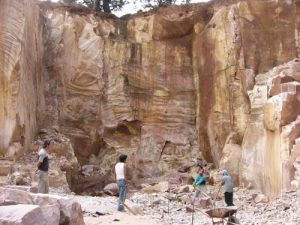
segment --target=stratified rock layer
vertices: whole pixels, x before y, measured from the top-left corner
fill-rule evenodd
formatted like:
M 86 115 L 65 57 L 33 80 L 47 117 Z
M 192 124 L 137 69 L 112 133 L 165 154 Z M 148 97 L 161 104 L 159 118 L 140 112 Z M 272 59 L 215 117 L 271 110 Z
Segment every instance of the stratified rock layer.
M 16 156 L 27 148 L 36 134 L 39 119 L 39 115 L 43 114 L 44 108 L 42 104 L 44 96 L 43 85 L 47 85 L 42 81 L 44 80 L 42 63 L 43 53 L 43 23 L 38 6 L 31 1 L 17 1 L 3 0 L 0 4 L 0 16 L 1 20 L 0 27 L 0 131 L 0 154 L 3 155 L 10 151 L 11 157 Z
M 166 171 L 174 169 L 197 155 L 198 149 L 195 123 L 196 119 L 191 50 L 191 37 L 183 33 L 173 31 L 172 38 L 165 34 L 165 27 L 142 31 L 147 33 L 145 40 L 140 37 L 140 31 L 136 26 L 143 24 L 149 28 L 159 20 L 168 21 L 163 16 L 151 14 L 129 21 L 127 27 L 123 20 L 109 19 L 91 14 L 80 16 L 60 8 L 44 11 L 48 21 L 47 56 L 48 76 L 50 87 L 45 93 L 49 107 L 46 111 L 46 118 L 44 126 L 56 123 L 64 133 L 68 134 L 74 140 L 74 150 L 80 162 L 86 163 L 93 154 L 93 160 L 98 160 L 103 167 L 110 168 L 115 162 L 119 152 L 123 152 L 129 155 L 128 163 L 132 166 L 132 176 L 152 176 L 163 175 Z M 176 26 L 180 27 L 187 23 L 190 27 L 189 32 L 191 32 L 194 12 Z M 175 24 L 179 19 L 176 13 Z M 167 22 L 175 26 L 171 21 Z M 127 36 L 123 30 L 127 30 Z
M 81 6 L 56 5 L 45 3 L 34 5 L 32 1 L 13 1 L 0 2 L 1 21 L 0 42 L 0 86 L 0 151 L 11 159 L 18 158 L 32 140 L 37 128 L 56 127 L 71 140 L 75 154 L 80 164 L 95 164 L 106 170 L 112 169 L 120 151 L 129 155 L 130 178 L 166 175 L 183 168 L 198 157 L 202 157 L 220 167 L 229 169 L 236 184 L 241 183 L 259 188 L 268 194 L 276 196 L 283 189 L 289 189 L 299 185 L 299 98 L 299 78 L 298 59 L 300 2 L 291 0 L 271 1 L 252 0 L 246 1 L 215 1 L 211 3 L 163 8 L 152 12 L 138 14 L 123 20 L 106 14 L 95 14 Z

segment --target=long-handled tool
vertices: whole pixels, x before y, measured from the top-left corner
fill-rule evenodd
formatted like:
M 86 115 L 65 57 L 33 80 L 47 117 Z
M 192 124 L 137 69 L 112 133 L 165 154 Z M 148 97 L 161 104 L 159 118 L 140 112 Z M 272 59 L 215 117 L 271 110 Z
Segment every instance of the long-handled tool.
M 192 221 L 191 225 L 195 224 L 194 223 L 194 218 L 195 206 L 195 202 L 196 198 L 201 195 L 202 194 L 207 197 L 209 197 L 202 189 L 202 191 L 199 189 L 200 190 L 196 190 L 196 191 L 194 196 L 192 200 L 191 198 L 192 208 Z M 197 191 L 200 191 L 199 192 L 198 196 L 197 195 Z M 201 211 L 200 209 L 201 213 L 204 213 Z M 197 189 L 197 186 L 196 188 Z
M 192 221 L 191 225 L 193 225 L 194 221 L 194 215 L 195 209 L 195 205 L 196 193 L 193 199 L 191 199 L 192 207 Z M 210 217 L 208 214 L 199 209 L 197 211 L 208 217 Z M 207 194 L 206 196 L 208 196 Z
M 212 204 L 213 207 L 215 207 L 215 202 L 218 196 L 222 186 L 221 184 L 218 189 L 217 194 L 216 194 Z
M 193 204 L 192 211 L 192 221 L 191 225 L 195 224 L 194 223 L 194 217 L 195 205 L 195 201 L 196 197 L 194 197 L 194 199 L 192 201 L 192 206 Z
M 134 215 L 137 215 L 136 211 L 135 213 L 134 210 L 131 209 L 127 204 L 123 203 L 122 203 L 127 210 Z

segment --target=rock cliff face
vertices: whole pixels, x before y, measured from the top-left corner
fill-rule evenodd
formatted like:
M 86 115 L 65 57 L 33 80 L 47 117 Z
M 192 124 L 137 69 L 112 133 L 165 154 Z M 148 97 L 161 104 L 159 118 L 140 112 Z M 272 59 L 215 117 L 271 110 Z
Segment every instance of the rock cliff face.
M 286 187 L 282 182 L 284 175 L 282 165 L 292 152 L 292 146 L 299 135 L 299 127 L 295 129 L 295 137 L 289 138 L 290 146 L 285 146 L 286 142 L 280 142 L 280 136 L 283 132 L 284 126 L 296 121 L 300 106 L 296 96 L 299 83 L 297 70 L 285 69 L 290 72 L 281 73 L 280 69 L 276 72 L 272 70 L 266 75 L 261 75 L 275 66 L 280 65 L 293 59 L 298 56 L 298 51 L 297 11 L 296 2 L 290 1 L 254 1 L 241 2 L 217 9 L 209 23 L 204 26 L 199 24 L 195 33 L 193 53 L 194 57 L 193 63 L 198 97 L 197 124 L 200 148 L 207 155 L 211 154 L 215 164 L 229 168 L 236 182 L 240 181 L 246 185 L 250 182 L 271 195 L 279 193 L 282 187 Z M 277 97 L 281 102 L 285 102 L 283 107 L 276 105 L 276 111 L 281 117 L 290 117 L 286 122 L 282 122 L 276 128 L 269 130 L 268 125 L 278 119 L 277 114 L 270 118 L 270 110 L 274 111 L 268 103 Z M 262 88 L 259 84 L 258 77 L 265 76 L 266 83 Z M 276 84 L 272 84 L 272 76 L 279 77 L 289 76 L 288 80 L 277 78 Z M 289 152 L 284 158 L 282 154 L 284 150 Z M 287 101 L 285 95 L 289 96 Z
M 237 184 L 252 185 L 275 197 L 281 190 L 290 188 L 291 181 L 299 183 L 299 116 L 300 112 L 298 47 L 300 2 L 291 0 L 271 1 L 252 0 L 248 1 L 215 2 L 188 6 L 174 6 L 121 19 L 103 14 L 94 14 L 87 9 L 77 6 L 42 4 L 34 5 L 32 1 L 1 1 L 0 62 L 1 75 L 0 103 L 0 151 L 6 155 L 17 150 L 26 151 L 38 128 L 54 126 L 71 139 L 76 156 L 81 164 L 98 164 L 104 169 L 111 169 L 119 152 L 128 153 L 132 178 L 159 176 L 164 175 L 190 163 L 198 157 L 202 157 L 220 167 L 229 169 Z
M 106 18 L 91 14 L 80 16 L 71 12 L 65 8 L 55 8 L 50 10 L 46 8 L 45 15 L 48 19 L 47 54 L 48 82 L 50 86 L 45 93 L 48 107 L 46 111 L 47 118 L 44 126 L 55 124 L 59 125 L 61 130 L 73 138 L 75 152 L 81 163 L 88 163 L 91 159 L 98 160 L 103 167 L 111 168 L 116 159 L 119 152 L 128 153 L 134 177 L 138 176 L 145 177 L 163 175 L 166 171 L 174 169 L 196 157 L 198 152 L 198 144 L 195 124 L 196 120 L 195 105 L 195 90 L 193 82 L 191 34 L 195 11 L 180 20 L 172 22 L 160 15 L 150 14 L 127 21 Z M 160 23 L 161 28 L 153 29 L 155 23 Z M 173 33 L 166 32 L 167 25 Z M 181 26 L 187 30 L 181 31 Z M 189 25 L 188 29 L 185 24 Z
M 0 131 L 0 154 L 8 154 L 13 157 L 28 147 L 35 135 L 38 127 L 39 117 L 44 111 L 43 101 L 44 95 L 43 89 L 46 84 L 44 81 L 42 61 L 43 55 L 43 28 L 44 24 L 37 5 L 30 1 L 15 1 L 3 0 L 0 4 L 0 16 L 1 20 L 0 25 Z
M 299 75 L 300 63 L 299 58 L 295 60 L 272 69 L 268 73 L 256 75 L 254 89 L 248 92 L 251 100 L 251 112 L 249 122 L 245 132 L 242 147 L 242 179 L 256 184 L 261 189 L 270 195 L 276 196 L 280 192 L 282 188 L 289 190 L 294 179 L 299 181 L 295 175 L 299 172 L 296 165 L 299 158 L 300 117 L 299 90 Z

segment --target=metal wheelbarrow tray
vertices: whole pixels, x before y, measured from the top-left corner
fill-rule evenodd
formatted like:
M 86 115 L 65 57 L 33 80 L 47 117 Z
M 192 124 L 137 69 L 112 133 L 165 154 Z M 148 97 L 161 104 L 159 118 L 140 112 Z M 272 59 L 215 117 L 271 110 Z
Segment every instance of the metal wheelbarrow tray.
M 229 217 L 236 213 L 237 211 L 237 207 L 233 206 L 231 207 L 220 207 L 207 210 L 204 212 L 207 214 L 212 218 L 224 218 Z
M 232 222 L 235 221 L 233 215 L 234 214 L 237 212 L 237 208 L 236 206 L 233 206 L 229 207 L 220 207 L 207 210 L 204 212 L 212 219 L 212 223 L 215 224 L 223 224 L 227 221 L 226 225 L 227 224 L 240 224 L 238 223 Z

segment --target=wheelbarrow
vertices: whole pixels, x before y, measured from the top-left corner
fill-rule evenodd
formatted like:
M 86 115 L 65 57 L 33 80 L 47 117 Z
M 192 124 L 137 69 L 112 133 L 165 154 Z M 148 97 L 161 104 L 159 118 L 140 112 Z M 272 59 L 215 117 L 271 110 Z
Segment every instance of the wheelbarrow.
M 230 224 L 234 225 L 235 224 L 239 224 L 235 217 L 233 216 L 237 211 L 237 207 L 233 206 L 229 207 L 219 207 L 210 209 L 205 211 L 205 212 L 212 220 L 213 225 L 218 224 Z

